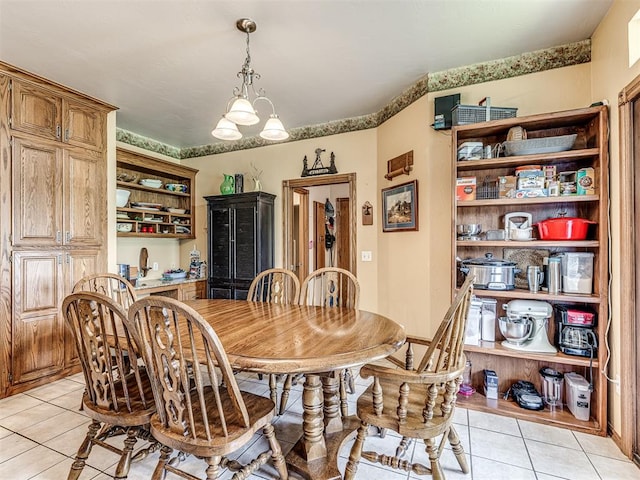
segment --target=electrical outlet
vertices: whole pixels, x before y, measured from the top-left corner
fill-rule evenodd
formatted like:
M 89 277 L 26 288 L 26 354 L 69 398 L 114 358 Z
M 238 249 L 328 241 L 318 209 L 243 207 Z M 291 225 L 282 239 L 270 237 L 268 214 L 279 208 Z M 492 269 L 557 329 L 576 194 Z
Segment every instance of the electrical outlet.
M 615 390 L 616 394 L 620 395 L 621 390 L 620 383 L 620 375 L 618 374 L 616 374 L 615 379 Z
M 372 252 L 370 251 L 362 251 L 361 254 L 361 258 L 363 262 L 371 262 L 372 260 Z
M 153 262 L 152 266 L 152 270 L 157 271 L 159 268 L 158 262 Z

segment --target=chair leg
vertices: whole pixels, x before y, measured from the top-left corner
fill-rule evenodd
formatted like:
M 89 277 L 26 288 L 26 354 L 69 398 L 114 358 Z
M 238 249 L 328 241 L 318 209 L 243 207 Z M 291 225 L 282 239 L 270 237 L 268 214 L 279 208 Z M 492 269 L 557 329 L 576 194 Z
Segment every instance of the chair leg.
M 127 437 L 124 441 L 124 446 L 120 460 L 117 466 L 114 479 L 118 480 L 127 478 L 130 467 L 134 447 L 137 440 L 136 433 L 137 435 L 137 428 L 129 428 L 127 431 Z
M 271 455 L 272 461 L 279 474 L 280 479 L 285 480 L 289 478 L 284 456 L 280 444 L 275 435 L 273 426 L 269 423 L 264 427 L 263 432 L 268 440 L 271 450 Z
M 426 451 L 430 459 L 431 473 L 433 480 L 445 480 L 445 477 L 442 471 L 439 459 L 440 452 L 435 443 L 435 441 L 433 438 L 423 439 L 426 446 Z
M 213 480 L 217 479 L 220 473 L 220 463 L 222 459 L 222 456 L 214 456 L 206 458 L 206 463 L 207 461 L 208 466 L 206 470 L 206 480 Z
M 365 436 L 366 437 L 369 425 L 363 421 L 357 432 L 357 435 L 353 446 L 350 452 L 349 458 L 345 470 L 344 480 L 354 480 L 362 453 Z
M 101 425 L 99 421 L 93 420 L 91 424 L 89 425 L 87 434 L 78 450 L 77 454 L 67 478 L 69 480 L 77 480 L 79 477 L 85 465 L 92 448 L 94 440 Z
M 294 376 L 290 374 L 287 374 L 283 385 L 283 389 L 280 402 L 279 415 L 284 414 L 290 393 Z
M 408 448 L 411 444 L 412 440 L 411 438 L 405 437 L 403 436 L 401 441 L 396 450 L 396 457 L 397 457 L 401 458 L 406 452 Z
M 270 373 L 269 378 L 270 397 L 275 406 L 276 404 L 277 406 L 277 379 L 276 375 Z
M 162 480 L 166 477 L 166 472 L 165 467 L 168 461 L 173 450 L 167 446 L 162 446 L 160 457 L 152 476 L 150 480 Z
M 452 450 L 461 468 L 462 472 L 466 474 L 470 471 L 464 451 L 458 435 L 454 427 L 451 425 L 448 435 L 448 440 L 452 448 Z
M 340 407 L 340 411 L 343 418 L 347 417 L 348 415 L 347 387 L 346 370 L 339 371 L 339 389 Z

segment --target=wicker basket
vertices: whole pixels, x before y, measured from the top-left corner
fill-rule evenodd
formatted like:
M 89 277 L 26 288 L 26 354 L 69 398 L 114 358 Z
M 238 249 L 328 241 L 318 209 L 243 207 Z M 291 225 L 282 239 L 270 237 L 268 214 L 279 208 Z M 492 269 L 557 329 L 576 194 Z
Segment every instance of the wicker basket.
M 490 97 L 485 97 L 478 106 L 472 105 L 457 105 L 452 108 L 452 126 L 470 124 L 493 120 L 496 120 L 516 117 L 517 108 L 501 107 L 491 107 L 490 102 Z M 481 103 L 485 103 L 484 107 Z

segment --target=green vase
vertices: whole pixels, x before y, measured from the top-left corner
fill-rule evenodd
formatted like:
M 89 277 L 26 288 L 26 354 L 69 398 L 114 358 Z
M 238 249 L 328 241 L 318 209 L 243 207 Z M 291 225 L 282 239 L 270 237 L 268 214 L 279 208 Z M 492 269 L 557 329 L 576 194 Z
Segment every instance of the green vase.
M 224 175 L 224 179 L 220 186 L 220 192 L 224 195 L 233 194 L 235 190 L 234 183 L 234 178 L 232 175 L 222 174 Z

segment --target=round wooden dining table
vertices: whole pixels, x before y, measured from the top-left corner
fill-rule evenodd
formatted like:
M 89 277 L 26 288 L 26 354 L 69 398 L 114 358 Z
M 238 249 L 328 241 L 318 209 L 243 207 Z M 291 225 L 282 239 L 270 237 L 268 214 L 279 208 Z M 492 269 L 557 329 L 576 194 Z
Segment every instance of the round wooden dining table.
M 204 299 L 185 302 L 199 313 L 213 328 L 222 343 L 233 368 L 270 374 L 284 374 L 301 373 L 305 375 L 303 397 L 303 437 L 286 457 L 289 467 L 308 478 L 319 479 L 341 478 L 336 464 L 338 449 L 346 434 L 358 426 L 353 419 L 340 417 L 338 406 L 338 379 L 334 372 L 383 358 L 395 352 L 404 342 L 406 337 L 403 326 L 381 315 L 361 310 L 278 304 L 218 299 Z

